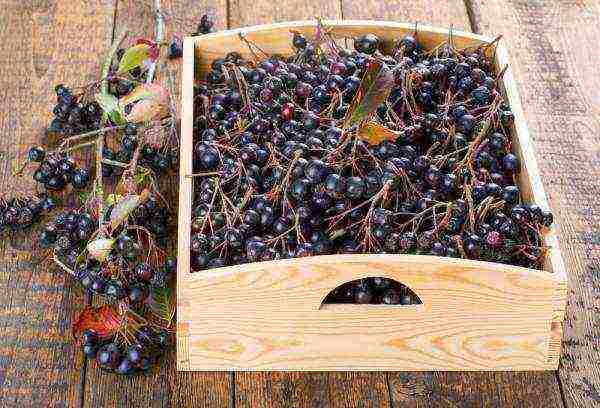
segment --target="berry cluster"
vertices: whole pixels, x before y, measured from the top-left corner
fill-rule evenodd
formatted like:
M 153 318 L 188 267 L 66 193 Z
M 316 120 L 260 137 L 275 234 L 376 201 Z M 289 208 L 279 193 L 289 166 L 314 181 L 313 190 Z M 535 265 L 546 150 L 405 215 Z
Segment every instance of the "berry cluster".
M 169 237 L 170 225 L 172 219 L 172 215 L 167 207 L 153 196 L 151 196 L 145 203 L 137 208 L 136 209 L 133 214 L 133 220 L 135 224 L 144 227 L 153 234 L 153 236 L 156 241 L 161 247 L 165 247 Z
M 128 124 L 125 128 L 117 148 L 115 149 L 105 146 L 103 150 L 103 158 L 112 161 L 120 163 L 121 165 L 104 164 L 102 168 L 103 177 L 112 179 L 116 179 L 122 175 L 126 165 L 130 163 L 133 158 L 139 143 L 138 138 L 139 128 L 134 124 Z M 169 170 L 178 168 L 178 154 L 174 150 L 149 143 L 144 143 L 141 147 L 138 162 L 140 166 L 150 169 L 156 174 L 160 176 L 166 174 Z
M 196 32 L 191 35 L 195 35 L 194 36 L 206 34 L 213 32 L 214 21 L 212 17 L 207 14 L 205 14 L 201 16 L 200 22 L 197 27 Z
M 67 210 L 58 213 L 52 222 L 48 223 L 40 233 L 39 237 L 39 241 L 42 246 L 48 248 L 53 247 L 56 257 L 67 266 L 73 269 L 77 263 L 78 258 L 95 230 L 96 224 L 95 218 L 90 214 L 84 211 L 76 210 Z
M 81 96 L 75 95 L 70 89 L 60 83 L 54 88 L 57 96 L 57 103 L 53 110 L 54 117 L 47 130 L 50 133 L 59 135 L 66 137 L 97 129 L 99 129 L 102 116 L 102 109 L 95 100 L 87 103 L 83 103 Z
M 108 340 L 104 340 L 97 335 L 93 330 L 87 330 L 82 334 L 83 351 L 86 357 L 97 361 L 99 367 L 104 370 L 118 373 L 124 375 L 132 375 L 138 373 L 148 373 L 171 343 L 171 337 L 169 333 L 163 330 L 154 328 L 150 326 L 143 326 L 138 328 L 135 334 L 135 341 L 130 345 L 124 345 L 115 341 L 114 338 Z
M 259 261 L 339 253 L 411 253 L 484 260 L 539 268 L 545 253 L 540 231 L 552 223 L 552 215 L 535 204 L 524 204 L 517 183 L 520 162 L 512 151 L 511 128 L 513 115 L 496 85 L 498 80 L 484 46 L 459 51 L 448 42 L 427 53 L 412 35 L 399 39 L 391 54 L 384 54 L 381 40 L 372 33 L 355 39 L 354 50 L 341 49 L 330 39 L 313 42 L 296 33 L 292 42 L 298 52 L 287 58 L 275 56 L 257 62 L 245 60 L 235 51 L 213 62 L 205 83 L 195 85 L 194 152 L 195 185 L 191 245 L 192 266 L 194 270 Z M 392 74 L 392 82 L 368 95 L 362 87 L 370 74 L 379 75 L 386 70 Z M 364 111 L 376 99 L 372 93 L 388 96 L 372 109 L 369 118 L 347 125 L 358 107 Z M 388 137 L 373 141 L 361 131 L 367 122 Z
M 0 234 L 6 231 L 17 231 L 27 229 L 40 219 L 43 215 L 49 213 L 55 208 L 57 203 L 52 197 L 44 195 L 38 196 L 31 196 L 6 199 L 0 199 Z
M 379 277 L 374 277 L 346 283 L 329 293 L 323 303 L 344 303 L 367 304 L 403 305 L 422 304 L 421 300 L 407 287 L 393 280 Z
M 72 157 L 62 153 L 56 153 L 46 154 L 45 150 L 39 146 L 30 147 L 28 154 L 28 161 L 40 163 L 33 175 L 33 179 L 37 182 L 44 185 L 47 190 L 56 191 L 63 190 L 69 183 L 76 189 L 84 189 L 88 184 L 90 180 L 90 173 L 88 169 L 78 167 Z
M 78 264 L 75 273 L 75 277 L 83 287 L 95 294 L 105 296 L 112 301 L 127 301 L 131 307 L 140 307 L 146 301 L 152 290 L 164 287 L 173 275 L 176 268 L 176 262 L 175 258 L 169 258 L 162 267 L 156 268 L 149 263 L 144 261 L 143 249 L 136 240 L 129 235 L 124 233 L 118 237 L 115 248 L 111 251 L 106 260 L 102 262 L 92 259 Z

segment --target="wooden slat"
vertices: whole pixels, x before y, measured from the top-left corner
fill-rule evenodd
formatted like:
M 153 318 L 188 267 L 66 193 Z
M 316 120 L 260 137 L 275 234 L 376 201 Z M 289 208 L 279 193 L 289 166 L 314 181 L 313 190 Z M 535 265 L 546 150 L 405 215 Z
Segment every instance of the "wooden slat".
M 597 61 L 599 56 L 597 40 L 600 36 L 600 1 L 577 1 L 557 2 L 553 1 L 519 2 L 495 0 L 473 2 L 473 13 L 479 29 L 485 33 L 503 33 L 514 63 L 515 75 L 520 89 L 526 116 L 534 138 L 541 169 L 559 227 L 562 248 L 568 267 L 570 299 L 567 309 L 563 341 L 563 355 L 559 372 L 566 404 L 571 407 L 596 406 L 600 403 L 600 373 L 597 350 L 600 325 L 598 306 L 600 299 L 600 278 L 597 272 L 600 264 L 600 248 L 598 236 L 600 221 L 600 167 L 597 163 L 600 128 L 598 112 L 598 90 L 600 75 L 590 62 Z
M 560 401 L 558 385 L 553 374 L 540 372 L 519 374 L 515 373 L 466 373 L 462 374 L 438 372 L 439 373 L 404 373 L 388 374 L 388 378 L 393 402 L 398 406 L 510 406 L 496 403 L 493 401 L 511 401 L 514 395 L 511 386 L 496 387 L 496 381 L 505 384 L 518 383 L 521 376 L 524 383 L 531 382 L 536 393 L 550 396 L 552 401 Z M 406 2 L 400 0 L 381 2 L 373 0 L 369 6 L 365 6 L 364 0 L 342 0 L 344 14 L 344 18 L 371 18 L 417 22 L 461 29 L 472 31 L 464 1 L 460 0 L 441 2 L 433 0 L 421 0 Z M 529 403 L 537 406 L 537 399 L 529 399 Z M 504 7 L 509 11 L 513 6 L 507 3 Z M 504 31 L 508 31 L 511 27 L 507 27 Z M 472 403 L 479 400 L 482 403 Z M 527 401 L 524 394 L 523 401 Z
M 226 373 L 176 372 L 175 353 L 171 352 L 158 370 L 148 377 L 124 378 L 105 374 L 93 364 L 88 364 L 86 383 L 86 389 L 84 405 L 88 407 L 101 407 L 110 406 L 135 407 L 139 406 L 148 407 L 177 406 L 187 407 L 198 406 L 224 407 L 229 405 L 232 397 L 231 380 L 230 375 Z M 194 32 L 202 14 L 209 12 L 215 17 L 215 29 L 223 29 L 226 25 L 226 12 L 227 8 L 225 0 L 208 0 L 204 1 L 184 0 L 162 0 L 161 5 L 166 21 L 166 41 L 170 42 L 173 35 L 186 36 Z M 142 2 L 135 0 L 119 0 L 115 23 L 115 32 L 125 28 L 131 31 L 130 40 L 140 37 L 154 38 L 155 22 L 152 1 Z M 177 109 L 180 105 L 179 101 L 181 77 L 181 60 L 168 62 L 167 68 L 170 73 L 157 71 L 157 78 L 165 85 L 169 76 L 172 80 Z M 178 178 L 174 176 L 162 187 L 170 192 L 171 198 L 176 196 Z M 176 198 L 171 201 L 176 202 Z
M 420 23 L 448 28 L 453 27 L 460 30 L 471 31 L 468 17 L 463 0 L 449 0 L 445 1 L 431 0 L 415 0 L 411 1 L 399 0 L 389 0 L 385 1 L 375 0 L 342 0 L 342 10 L 344 19 L 361 19 L 384 20 L 415 23 Z
M 27 145 L 41 142 L 44 127 L 50 122 L 55 101 L 54 86 L 57 82 L 79 87 L 99 74 L 98 55 L 104 53 L 110 43 L 114 5 L 113 0 L 53 0 L 28 2 L 9 0 L 1 2 L 0 15 L 0 134 L 0 192 L 9 196 L 15 191 L 34 191 L 34 183 L 29 176 L 17 179 L 11 177 L 12 160 L 24 158 Z M 0 251 L 0 349 L 0 406 L 78 406 L 82 395 L 83 356 L 71 339 L 71 317 L 82 304 L 83 296 L 72 288 L 70 279 L 50 265 L 48 260 L 42 261 L 30 238 L 32 234 L 3 235 Z
M 236 28 L 270 23 L 300 20 L 311 20 L 319 17 L 325 19 L 338 19 L 342 18 L 339 0 L 287 0 L 283 1 L 263 0 L 256 0 L 252 1 L 244 0 L 229 0 L 230 7 L 229 28 Z
M 367 374 L 370 379 L 370 385 L 377 384 L 372 389 L 365 387 L 363 381 L 354 381 L 355 377 L 345 378 L 343 374 L 331 373 L 318 374 L 314 373 L 279 373 L 273 376 L 261 373 L 239 373 L 235 375 L 236 381 L 236 400 L 240 405 L 247 406 L 247 401 L 261 401 L 262 406 L 281 406 L 296 403 L 300 406 L 328 406 L 337 405 L 348 398 L 355 401 L 365 400 L 367 394 L 380 389 L 385 390 L 385 378 L 380 374 Z M 301 1 L 302 0 L 284 1 L 259 0 L 255 1 L 230 0 L 230 28 L 234 28 L 267 23 L 318 18 L 338 19 L 342 17 L 339 0 Z M 336 401 L 324 396 L 322 385 L 325 378 L 335 392 L 338 387 L 347 386 L 344 392 L 344 399 Z M 293 390 L 292 392 L 277 392 L 282 389 Z M 300 395 L 299 399 L 293 396 Z

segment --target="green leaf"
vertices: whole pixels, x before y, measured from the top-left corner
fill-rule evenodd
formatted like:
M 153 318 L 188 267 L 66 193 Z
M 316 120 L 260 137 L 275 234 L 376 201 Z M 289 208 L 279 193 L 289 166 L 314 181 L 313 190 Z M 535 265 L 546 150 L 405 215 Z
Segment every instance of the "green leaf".
M 367 119 L 373 114 L 380 104 L 384 102 L 388 97 L 394 83 L 394 72 L 383 63 L 376 61 L 372 61 L 362 79 L 361 84 L 354 98 L 344 121 L 344 128 L 346 129 L 358 124 Z
M 78 198 L 80 203 L 86 203 L 88 200 L 90 196 L 90 193 L 85 191 L 82 191 L 78 193 Z
M 138 67 L 142 67 L 148 60 L 152 60 L 153 51 L 153 47 L 148 44 L 141 43 L 131 47 L 126 50 L 121 59 L 119 63 L 118 74 L 126 73 Z
M 111 120 L 117 125 L 122 125 L 126 124 L 123 113 L 119 104 L 119 101 L 114 95 L 101 93 L 95 95 L 95 99 L 101 107 Z
M 147 303 L 150 309 L 157 317 L 166 322 L 166 326 L 170 326 L 174 318 L 176 310 L 174 286 L 169 284 L 162 287 L 154 287 L 151 293 Z

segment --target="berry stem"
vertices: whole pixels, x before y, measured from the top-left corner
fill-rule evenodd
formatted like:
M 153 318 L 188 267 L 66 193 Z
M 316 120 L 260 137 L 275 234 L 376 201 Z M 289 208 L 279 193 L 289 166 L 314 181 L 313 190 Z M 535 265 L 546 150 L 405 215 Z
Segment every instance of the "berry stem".
M 152 83 L 156 69 L 158 60 L 160 59 L 160 52 L 162 44 L 164 41 L 164 36 L 165 26 L 164 17 L 161 10 L 161 0 L 154 0 L 154 9 L 156 21 L 156 34 L 155 41 L 159 47 L 159 55 L 156 61 L 153 62 L 148 71 L 146 80 L 146 84 Z

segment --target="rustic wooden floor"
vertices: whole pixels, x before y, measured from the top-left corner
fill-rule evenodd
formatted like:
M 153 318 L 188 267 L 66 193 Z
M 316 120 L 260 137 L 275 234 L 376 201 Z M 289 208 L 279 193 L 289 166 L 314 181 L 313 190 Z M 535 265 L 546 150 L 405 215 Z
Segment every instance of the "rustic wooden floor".
M 600 330 L 600 97 L 599 47 L 600 33 L 600 0 L 228 0 L 162 0 L 170 33 L 190 34 L 207 8 L 216 15 L 219 28 L 310 18 L 379 19 L 428 23 L 488 34 L 503 34 L 508 44 L 546 188 L 560 226 L 561 246 L 569 269 L 570 293 L 560 370 L 556 372 L 495 373 L 176 373 L 173 355 L 152 378 L 120 379 L 100 372 L 94 365 L 86 365 L 80 352 L 71 346 L 70 322 L 74 310 L 82 305 L 82 296 L 66 277 L 40 263 L 27 250 L 29 242 L 17 236 L 0 244 L 0 406 L 105 407 L 203 406 L 226 407 L 308 406 L 541 407 L 600 407 L 600 370 L 598 350 Z M 23 157 L 25 146 L 39 139 L 51 116 L 52 88 L 55 83 L 82 84 L 99 75 L 99 58 L 107 50 L 116 31 L 126 26 L 140 36 L 152 36 L 154 24 L 149 0 L 3 0 L 0 13 L 0 192 L 32 187 L 9 177 L 12 159 Z

